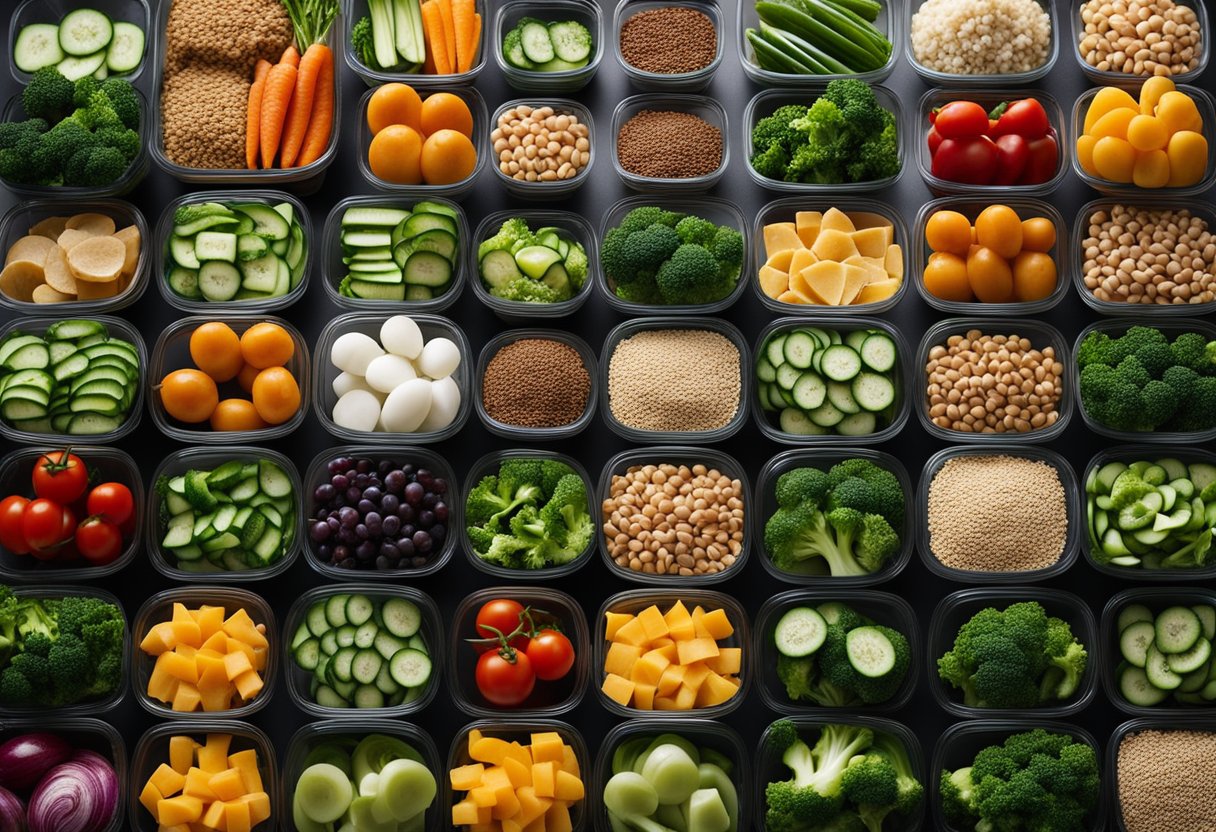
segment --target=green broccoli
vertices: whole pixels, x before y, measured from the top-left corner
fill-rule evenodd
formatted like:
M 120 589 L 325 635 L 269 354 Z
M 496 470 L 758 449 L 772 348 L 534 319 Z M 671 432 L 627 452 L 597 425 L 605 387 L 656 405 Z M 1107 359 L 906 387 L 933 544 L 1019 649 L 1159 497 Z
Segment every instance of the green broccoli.
M 678 222 L 684 218 L 684 214 L 667 210 L 656 206 L 640 206 L 631 210 L 622 220 L 618 227 L 622 230 L 625 235 L 630 235 L 654 225 L 664 225 L 674 229 Z
M 854 458 L 838 464 L 828 471 L 828 478 L 831 489 L 827 504 L 829 510 L 841 507 L 852 508 L 862 512 L 881 515 L 894 527 L 902 526 L 904 515 L 904 494 L 902 486 L 894 473 L 863 458 Z
M 665 304 L 699 304 L 715 302 L 728 295 L 734 287 L 733 282 L 724 282 L 719 275 L 718 264 L 709 250 L 701 245 L 685 243 L 679 246 L 659 268 L 655 277 L 655 283 Z
M 809 109 L 805 116 L 791 123 L 792 128 L 805 134 L 807 138 L 792 154 L 785 180 L 818 184 L 838 184 L 844 181 L 846 164 L 853 154 L 852 135 L 850 126 L 837 106 L 826 98 L 820 97 Z
M 133 85 L 128 80 L 117 78 L 110 78 L 102 82 L 101 90 L 108 99 L 112 108 L 124 127 L 130 130 L 139 130 L 142 110 L 140 98 Z
M 540 520 L 547 536 L 555 541 L 564 549 L 573 553 L 572 557 L 582 553 L 594 537 L 594 526 L 589 511 L 589 502 L 585 483 L 578 474 L 570 473 L 560 478 L 540 513 Z
M 806 115 L 808 107 L 801 105 L 785 105 L 778 108 L 770 115 L 758 120 L 752 130 L 751 135 L 754 152 L 761 153 L 773 147 L 780 147 L 787 155 L 806 140 L 806 136 L 790 126 L 793 121 Z
M 742 269 L 745 250 L 744 242 L 742 233 L 735 229 L 727 226 L 719 226 L 709 247 L 711 253 L 718 264 L 720 278 L 729 281 L 733 284 L 740 276 Z
M 620 231 L 614 235 L 611 231 L 605 237 L 601 251 L 601 262 L 606 276 L 618 286 L 633 283 L 652 282 L 660 266 L 671 257 L 680 245 L 678 234 L 672 227 L 656 223 L 633 232 Z
M 864 755 L 851 760 L 842 777 L 842 791 L 847 802 L 853 805 L 868 832 L 882 832 L 887 817 L 910 815 L 919 809 L 923 796 L 923 786 L 916 777 L 906 750 L 901 742 L 886 734 L 876 732 L 872 748 Z
M 779 681 L 785 690 L 788 698 L 792 701 L 797 702 L 807 700 L 813 700 L 813 694 L 815 679 L 815 659 L 811 657 L 791 657 L 778 653 L 776 665 L 776 671 Z
M 75 81 L 73 85 L 73 108 L 86 107 L 88 104 L 93 94 L 101 90 L 101 82 L 91 75 L 87 75 Z
M 22 93 L 22 104 L 27 118 L 42 118 L 49 123 L 56 123 L 69 115 L 74 108 L 74 84 L 65 77 L 54 67 L 45 67 L 34 72 Z
M 901 169 L 898 129 L 894 116 L 883 109 L 884 123 L 882 130 L 864 140 L 857 154 L 857 158 L 849 163 L 846 168 L 849 179 L 854 182 L 879 180 L 898 175 Z
M 521 302 L 544 303 L 553 303 L 565 299 L 555 290 L 543 282 L 529 278 L 525 276 L 520 276 L 503 285 L 490 288 L 490 294 L 501 299 Z
M 108 127 L 98 130 L 93 134 L 98 144 L 107 147 L 115 148 L 121 152 L 128 163 L 134 160 L 141 150 L 141 141 L 138 133 L 131 129 L 120 127 Z
M 754 153 L 750 159 L 750 164 L 757 174 L 763 177 L 780 181 L 784 180 L 791 161 L 790 152 L 785 145 L 775 142 L 767 147 Z
M 78 151 L 70 157 L 64 167 L 64 184 L 72 186 L 97 187 L 111 184 L 124 174 L 129 164 L 127 158 L 121 150 L 113 147 L 97 146 Z
M 1211 373 L 1216 366 L 1216 342 L 1209 342 L 1207 338 L 1200 333 L 1192 332 L 1183 332 L 1176 336 L 1170 347 L 1171 354 L 1175 365 L 1179 365 L 1199 373 Z
M 829 724 L 823 727 L 813 748 L 798 736 L 791 722 L 786 729 L 786 721 L 779 721 L 768 730 L 767 741 L 772 750 L 781 753 L 783 762 L 793 775 L 790 779 L 768 783 L 765 790 L 766 807 L 765 820 L 767 829 L 773 832 L 798 832 L 831 820 L 842 808 L 844 801 L 841 784 L 846 768 L 855 756 L 869 747 L 874 733 L 868 728 L 853 725 Z
M 76 120 L 66 118 L 41 136 L 41 145 L 48 158 L 49 163 L 62 170 L 71 157 L 78 152 L 93 148 L 99 144 L 99 138 Z
M 819 100 L 826 100 L 836 107 L 852 132 L 861 136 L 877 136 L 890 123 L 888 119 L 890 115 L 879 103 L 873 89 L 866 82 L 853 78 L 835 79 L 828 83 L 823 94 Z
M 491 251 L 500 250 L 511 250 L 513 246 L 522 241 L 524 245 L 530 245 L 534 243 L 535 239 L 528 225 L 527 220 L 522 217 L 513 217 L 504 221 L 497 232 L 491 237 L 480 243 L 478 247 L 478 262 Z
M 650 305 L 701 304 L 720 300 L 734 290 L 742 269 L 743 239 L 737 229 L 716 225 L 702 218 L 664 210 L 656 206 L 641 206 L 630 211 L 617 226 L 606 233 L 601 245 L 600 258 L 604 272 L 617 296 L 628 301 Z
M 711 245 L 717 229 L 713 223 L 700 217 L 690 215 L 685 217 L 675 226 L 675 230 L 682 244 L 693 244 L 707 248 Z
M 796 508 L 801 502 L 810 501 L 818 505 L 823 504 L 829 497 L 833 484 L 828 473 L 816 468 L 801 467 L 788 470 L 779 476 L 775 485 L 775 495 L 779 506 L 783 508 Z

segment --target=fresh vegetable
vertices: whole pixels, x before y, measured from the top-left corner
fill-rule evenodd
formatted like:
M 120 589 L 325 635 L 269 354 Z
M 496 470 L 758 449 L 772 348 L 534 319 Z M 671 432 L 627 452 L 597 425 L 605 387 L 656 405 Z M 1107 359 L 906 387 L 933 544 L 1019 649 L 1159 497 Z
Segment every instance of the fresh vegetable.
M 469 492 L 465 508 L 466 532 L 472 548 L 483 560 L 501 567 L 525 570 L 559 566 L 577 559 L 593 541 L 596 526 L 590 515 L 586 483 L 570 466 L 558 460 L 519 457 L 505 459 L 494 474 L 485 475 Z
M 1136 460 L 1129 463 L 1114 460 L 1091 470 L 1086 482 L 1088 546 L 1096 562 L 1125 568 L 1172 569 L 1184 570 L 1202 568 L 1216 562 L 1212 541 L 1216 520 L 1216 466 L 1201 461 L 1188 465 L 1173 456 L 1152 460 Z
M 570 814 L 579 810 L 586 793 L 578 760 L 573 748 L 555 731 L 531 733 L 528 744 L 485 735 L 478 728 L 468 732 L 468 763 L 451 769 L 449 775 L 452 791 L 466 793 L 451 806 L 451 825 L 459 827 L 482 827 L 488 832 L 508 832 L 516 827 L 532 826 L 542 832 L 570 832 L 574 827 Z
M 56 765 L 45 772 L 29 796 L 24 816 L 30 832 L 99 832 L 109 825 L 118 809 L 119 793 L 119 780 L 113 764 L 100 754 L 89 750 L 78 750 L 67 760 Z M 9 819 L 20 823 L 20 802 L 9 792 L 13 799 L 11 805 L 19 814 Z M 17 825 L 20 830 L 28 827 Z
M 11 791 L 23 791 L 32 787 L 52 768 L 70 758 L 74 752 L 72 746 L 57 733 L 30 733 L 12 737 L 0 745 L 0 786 Z
M 1048 614 L 1037 601 L 1016 602 L 1000 610 L 991 607 L 981 610 L 959 628 L 952 648 L 938 659 L 938 677 L 951 687 L 962 691 L 964 706 L 975 708 L 1031 708 L 1066 701 L 1075 696 L 1083 681 L 1088 661 L 1087 649 L 1074 635 L 1068 622 Z
M 338 285 L 339 294 L 352 298 L 393 301 L 426 301 L 439 297 L 449 290 L 459 267 L 463 242 L 460 237 L 457 211 L 445 204 L 423 200 L 406 209 L 389 206 L 357 206 L 348 208 L 341 219 L 343 260 L 347 271 Z
M 741 232 L 730 226 L 718 226 L 699 216 L 670 211 L 652 205 L 633 208 L 617 225 L 605 234 L 600 255 L 605 277 L 612 292 L 623 300 L 650 305 L 706 304 L 721 300 L 733 291 L 741 273 L 745 246 Z
M 429 5 L 418 0 L 368 0 L 369 15 L 358 20 L 352 28 L 351 41 L 355 53 L 364 65 L 373 69 L 408 73 L 453 74 L 469 72 L 476 61 L 479 51 L 482 26 L 481 15 L 475 11 L 474 0 L 436 0 Z
M 70 504 L 84 496 L 89 484 L 89 473 L 82 459 L 68 450 L 58 452 L 51 452 L 41 455 L 35 462 L 32 475 L 32 483 L 34 492 L 38 497 L 48 499 L 61 504 Z
M 19 238 L 7 249 L 5 268 L 0 273 L 0 292 L 12 300 L 24 303 L 49 304 L 114 298 L 124 293 L 131 285 L 140 262 L 141 236 L 138 226 L 131 224 L 116 231 L 115 219 L 106 213 L 84 212 L 69 217 L 48 216 L 32 225 L 25 236 Z
M 1182 332 L 1171 340 L 1161 331 L 1150 326 L 1132 325 L 1122 335 L 1113 337 L 1103 332 L 1093 331 L 1078 345 L 1076 360 L 1079 369 L 1079 401 L 1084 412 L 1094 421 L 1111 430 L 1135 432 L 1171 431 L 1182 432 L 1204 431 L 1216 427 L 1216 343 L 1200 332 Z
M 621 706 L 645 710 L 689 710 L 714 707 L 726 703 L 738 693 L 744 648 L 719 644 L 731 638 L 736 632 L 725 609 L 707 610 L 698 605 L 690 612 L 679 599 L 665 613 L 654 604 L 635 614 L 606 611 L 605 637 L 609 644 L 605 654 L 601 689 L 604 695 Z
M 1083 832 L 1092 826 L 1091 815 L 1097 808 L 1100 795 L 1100 772 L 1095 748 L 1069 735 L 1037 728 L 1027 732 L 1010 734 L 1001 745 L 988 746 L 976 753 L 971 764 L 953 771 L 943 770 L 940 776 L 939 790 L 943 815 L 957 829 L 1006 829 L 1012 832 L 1030 832 L 1034 830 L 1056 830 L 1060 832 Z
M 391 185 L 453 185 L 468 179 L 477 167 L 478 151 L 473 142 L 473 118 L 470 108 L 463 98 L 451 92 L 435 92 L 422 99 L 411 86 L 394 82 L 380 86 L 368 100 L 366 118 L 372 138 L 367 150 L 367 166 L 373 177 Z
M 1121 660 L 1113 670 L 1119 692 L 1129 705 L 1143 708 L 1156 706 L 1172 696 L 1180 704 L 1205 705 L 1216 698 L 1216 675 L 1212 673 L 1213 661 L 1212 639 L 1216 637 L 1216 607 L 1209 604 L 1174 605 L 1155 612 L 1142 603 L 1128 603 L 1120 609 L 1116 617 L 1117 645 Z
M 752 55 L 743 57 L 766 71 L 794 75 L 826 75 L 863 73 L 880 69 L 889 62 L 893 47 L 889 38 L 873 24 L 884 7 L 880 0 L 760 0 L 754 4 L 760 23 L 758 29 L 746 28 L 745 36 L 752 49 Z
M 861 726 L 831 723 L 821 728 L 813 746 L 799 734 L 797 727 L 790 720 L 778 720 L 768 728 L 762 741 L 768 754 L 778 755 L 793 777 L 768 783 L 765 788 L 765 825 L 768 830 L 857 830 L 861 832 L 881 832 L 885 828 L 893 828 L 920 811 L 924 790 L 903 743 L 896 737 Z M 894 826 L 883 827 L 889 818 Z
M 87 596 L 69 596 L 41 599 L 17 596 L 10 587 L 0 587 L 0 703 L 6 707 L 51 708 L 105 698 L 114 692 L 123 681 L 123 649 L 126 625 L 121 609 L 99 598 Z
M 560 622 L 552 615 L 542 610 L 525 607 L 509 598 L 487 601 L 478 611 L 475 622 L 476 638 L 466 639 L 479 653 L 475 676 L 478 689 L 484 699 L 495 706 L 509 708 L 523 705 L 532 693 L 537 679 L 546 682 L 558 681 L 568 674 L 575 662 L 575 652 L 570 640 L 560 629 Z
M 510 301 L 529 303 L 553 303 L 570 299 L 582 289 L 588 274 L 588 258 L 584 247 L 571 233 L 562 228 L 547 226 L 533 230 L 524 217 L 513 217 L 504 221 L 494 235 L 480 242 L 478 248 L 479 274 L 483 284 L 492 296 Z
M 503 36 L 502 55 L 507 64 L 517 69 L 536 72 L 560 72 L 580 69 L 588 64 L 595 45 L 588 29 L 578 21 L 570 20 L 548 22 L 525 16 Z
M 634 827 L 645 830 L 682 829 L 686 832 L 736 832 L 740 827 L 738 792 L 732 777 L 736 766 L 730 758 L 713 748 L 699 747 L 682 735 L 681 734 L 635 735 L 617 745 L 612 754 L 611 776 L 603 789 L 603 797 L 613 828 Z
M 863 81 L 851 78 L 830 81 L 823 95 L 808 106 L 786 105 L 757 121 L 751 131 L 752 154 L 749 161 L 754 171 L 762 177 L 779 181 L 822 185 L 877 181 L 897 176 L 901 169 L 898 129 L 894 115 L 879 103 L 872 88 Z
M 933 212 L 926 221 L 925 242 L 930 251 L 922 279 L 928 293 L 945 301 L 993 303 L 1032 302 L 1047 298 L 1055 291 L 1058 279 L 1057 263 L 1051 254 L 1056 242 L 1056 227 L 1049 217 L 1021 218 L 1015 209 L 1003 204 L 991 204 L 976 216 L 974 223 L 958 211 L 942 209 Z
M 933 176 L 946 181 L 972 185 L 1036 185 L 1048 182 L 1055 176 L 1059 161 L 1058 135 L 1041 103 L 1033 97 L 1000 104 L 989 113 L 973 101 L 957 100 L 935 109 L 928 116 L 930 127 L 927 137 Z
M 290 649 L 293 662 L 298 668 L 311 674 L 309 694 L 316 704 L 326 708 L 376 708 L 395 707 L 417 700 L 425 694 L 431 679 L 432 661 L 422 628 L 422 610 L 408 598 L 392 596 L 377 598 L 356 594 L 335 593 L 312 604 L 292 637 Z
M 102 81 L 110 75 L 123 75 L 136 71 L 142 62 L 145 43 L 145 33 L 137 24 L 120 20 L 112 20 L 102 12 L 87 8 L 77 8 L 65 14 L 58 24 L 48 23 L 27 24 L 18 31 L 13 48 L 13 62 L 20 71 L 30 74 L 47 67 L 55 67 L 65 75 L 81 73 Z
M 242 738 L 227 734 L 206 734 L 203 745 L 190 735 L 171 736 L 169 740 L 169 762 L 161 764 L 148 779 L 139 794 L 138 801 L 162 828 L 178 826 L 197 829 L 201 832 L 248 832 L 271 819 L 271 799 L 264 789 L 262 771 L 267 762 L 260 759 L 256 747 L 229 753 L 234 739 L 241 743 Z

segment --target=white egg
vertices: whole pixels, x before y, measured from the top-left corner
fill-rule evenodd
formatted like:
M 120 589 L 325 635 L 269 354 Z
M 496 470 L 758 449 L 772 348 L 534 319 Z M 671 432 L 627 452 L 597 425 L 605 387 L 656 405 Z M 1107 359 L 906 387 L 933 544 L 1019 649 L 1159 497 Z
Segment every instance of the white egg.
M 419 327 L 410 317 L 403 315 L 397 315 L 389 318 L 383 323 L 380 333 L 380 339 L 384 349 L 391 353 L 410 359 L 415 359 L 423 349 L 423 336 Z
M 414 366 L 409 360 L 397 355 L 389 353 L 372 359 L 368 366 L 365 381 L 375 391 L 379 391 L 386 394 L 392 392 L 395 388 L 408 381 L 417 377 Z
M 365 390 L 369 392 L 373 392 L 363 377 L 346 372 L 341 372 L 332 383 L 332 389 L 339 398 L 352 390 Z
M 419 428 L 419 432 L 434 432 L 447 427 L 455 419 L 461 405 L 461 395 L 460 388 L 451 377 L 447 376 L 431 383 L 432 400 L 430 410 L 422 424 Z
M 356 431 L 374 431 L 381 414 L 381 402 L 373 393 L 366 390 L 354 389 L 341 396 L 334 407 L 332 417 L 337 426 Z
M 432 379 L 437 380 L 452 374 L 460 364 L 461 356 L 459 347 L 450 339 L 439 337 L 427 342 L 423 348 L 417 364 L 418 368 L 423 374 Z
M 384 354 L 384 349 L 372 338 L 359 332 L 348 332 L 335 339 L 331 352 L 331 362 L 341 370 L 359 376 L 364 376 L 371 360 Z
M 432 383 L 425 379 L 416 378 L 406 382 L 392 391 L 385 401 L 382 412 L 382 418 L 385 430 L 395 433 L 411 433 L 417 430 L 429 413 L 432 402 Z

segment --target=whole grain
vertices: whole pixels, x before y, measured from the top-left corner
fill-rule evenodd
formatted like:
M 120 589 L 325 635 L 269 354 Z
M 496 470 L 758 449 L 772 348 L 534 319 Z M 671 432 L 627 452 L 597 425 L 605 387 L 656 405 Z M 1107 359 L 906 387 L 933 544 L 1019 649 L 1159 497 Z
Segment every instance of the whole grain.
M 914 56 L 921 65 L 938 72 L 961 75 L 1006 74 L 1027 72 L 1043 65 L 1047 59 L 1052 37 L 1050 16 L 1036 0 L 926 0 L 913 15 L 911 21 L 911 43 Z
M 1080 7 L 1080 18 L 1084 27 L 1078 48 L 1085 62 L 1096 69 L 1139 76 L 1161 75 L 1168 76 L 1192 71 L 1198 67 L 1203 47 L 1201 27 L 1193 8 L 1168 0 L 1089 0 Z
M 1119 746 L 1115 774 L 1123 825 L 1127 832 L 1208 832 L 1216 829 L 1216 791 L 1211 787 L 1216 780 L 1216 733 L 1196 730 L 1154 730 L 1137 731 L 1123 738 Z
M 721 130 L 692 113 L 669 111 L 642 110 L 625 122 L 620 128 L 617 138 L 617 151 L 619 163 L 625 171 L 639 176 L 670 179 L 692 178 L 707 175 L 717 170 L 722 163 L 723 148 Z
M 1201 304 L 1216 301 L 1216 239 L 1206 221 L 1186 209 L 1166 210 L 1116 204 L 1108 210 L 1095 210 L 1089 217 L 1087 235 L 1081 242 L 1084 260 L 1082 274 L 1085 287 L 1102 301 L 1150 304 Z
M 712 19 L 701 11 L 689 7 L 672 6 L 651 9 L 632 15 L 622 24 L 619 36 L 620 53 L 625 62 L 638 70 L 658 74 L 680 74 L 694 72 L 712 64 L 717 52 L 717 33 Z
M 490 137 L 493 149 L 499 161 L 499 171 L 515 180 L 547 182 L 572 179 L 591 161 L 591 135 L 587 124 L 581 122 L 576 114 L 556 111 L 552 106 L 519 105 L 508 109 L 499 116 Z
M 520 427 L 543 428 L 559 427 L 575 422 L 586 410 L 591 388 L 590 375 L 579 352 L 568 344 L 556 340 L 541 338 L 524 338 L 503 346 L 487 363 L 482 382 L 482 399 L 487 415 L 501 423 Z

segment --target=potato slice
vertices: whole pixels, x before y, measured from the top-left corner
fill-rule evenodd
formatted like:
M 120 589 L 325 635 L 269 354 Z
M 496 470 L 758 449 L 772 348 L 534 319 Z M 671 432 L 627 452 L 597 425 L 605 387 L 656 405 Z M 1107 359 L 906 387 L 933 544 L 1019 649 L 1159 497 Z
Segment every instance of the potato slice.
M 121 275 L 128 278 L 133 277 L 138 262 L 141 243 L 141 237 L 138 227 L 133 224 L 117 231 L 113 236 L 122 242 L 126 248 L 125 260 L 121 270 Z
M 75 295 L 77 291 L 77 281 L 70 271 L 67 260 L 66 253 L 59 245 L 53 245 L 44 265 L 44 275 L 47 285 L 61 294 Z
M 114 220 L 107 215 L 93 212 L 85 212 L 70 217 L 67 221 L 65 228 L 86 231 L 95 236 L 109 236 L 114 234 L 116 227 Z
M 820 232 L 832 230 L 846 233 L 850 233 L 854 231 L 855 227 L 853 222 L 849 215 L 832 206 L 823 214 L 820 225 Z
M 60 292 L 56 290 L 48 284 L 42 284 L 34 288 L 32 295 L 33 302 L 39 304 L 50 304 L 76 300 L 76 296 Z
M 20 260 L 26 260 L 39 263 L 44 262 L 49 251 L 56 243 L 45 237 L 36 235 L 30 235 L 16 240 L 6 253 L 5 264 Z
M 117 279 L 106 282 L 93 282 L 81 281 L 77 282 L 78 292 L 77 298 L 82 301 L 106 299 L 117 296 L 119 292 Z
M 765 265 L 759 271 L 758 276 L 759 284 L 765 295 L 771 298 L 776 298 L 789 289 L 789 276 L 787 271 Z
M 59 237 L 57 242 L 66 252 L 71 250 L 74 246 L 96 236 L 84 230 L 78 229 L 66 229 Z
M 36 287 L 45 284 L 43 264 L 27 260 L 16 260 L 6 265 L 0 275 L 0 291 L 13 300 L 25 302 L 33 302 L 33 292 Z
M 126 258 L 126 247 L 123 242 L 112 236 L 92 238 L 78 244 L 68 251 L 67 260 L 69 268 L 78 281 L 95 282 L 112 282 L 119 276 Z
M 822 227 L 811 250 L 819 260 L 842 262 L 850 257 L 859 253 L 853 241 L 850 233 Z
M 60 235 L 65 230 L 68 217 L 60 216 L 51 216 L 34 223 L 29 230 L 28 234 L 47 237 L 53 241 L 57 240 Z

